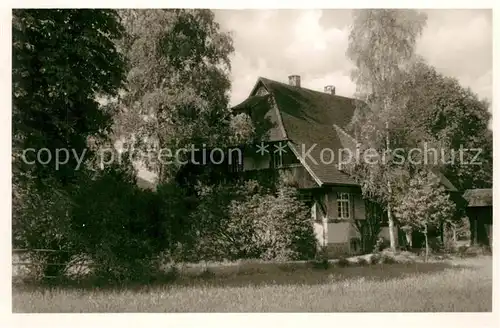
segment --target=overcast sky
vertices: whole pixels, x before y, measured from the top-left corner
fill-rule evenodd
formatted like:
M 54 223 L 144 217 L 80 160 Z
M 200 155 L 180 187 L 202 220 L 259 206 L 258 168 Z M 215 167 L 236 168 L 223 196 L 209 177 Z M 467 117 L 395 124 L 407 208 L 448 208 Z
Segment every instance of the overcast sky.
M 325 85 L 334 84 L 338 95 L 351 96 L 356 88 L 349 78 L 349 71 L 352 66 L 345 54 L 348 42 L 348 29 L 351 22 L 351 10 L 330 10 L 215 10 L 216 19 L 224 30 L 232 31 L 235 51 L 232 61 L 232 82 L 231 105 L 235 105 L 245 99 L 251 90 L 259 75 L 287 83 L 287 75 L 300 74 L 303 87 L 321 91 Z M 426 10 L 428 17 L 427 25 L 417 47 L 417 52 L 442 73 L 458 78 L 462 85 L 468 86 L 482 98 L 492 99 L 492 15 L 490 10 Z

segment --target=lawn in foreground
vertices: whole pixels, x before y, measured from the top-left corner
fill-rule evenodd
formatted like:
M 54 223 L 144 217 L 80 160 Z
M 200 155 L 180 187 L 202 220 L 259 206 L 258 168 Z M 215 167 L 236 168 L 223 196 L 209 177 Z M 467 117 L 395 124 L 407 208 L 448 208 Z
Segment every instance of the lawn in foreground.
M 418 312 L 437 312 L 446 311 L 475 312 L 492 311 L 492 257 L 481 257 L 441 263 L 384 264 L 362 267 L 334 268 L 323 270 L 304 268 L 280 267 L 274 272 L 241 272 L 237 274 L 223 275 L 216 274 L 205 278 L 180 278 L 174 284 L 119 290 L 106 289 L 36 288 L 13 288 L 13 312 L 381 312 L 399 312 L 403 311 Z

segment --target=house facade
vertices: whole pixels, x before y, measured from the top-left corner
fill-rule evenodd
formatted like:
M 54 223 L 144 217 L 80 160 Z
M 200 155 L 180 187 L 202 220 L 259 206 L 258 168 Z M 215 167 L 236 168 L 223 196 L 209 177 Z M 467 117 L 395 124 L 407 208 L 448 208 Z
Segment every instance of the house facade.
M 366 220 L 365 202 L 361 194 L 361 188 L 343 169 L 339 154 L 341 149 L 356 150 L 357 142 L 343 130 L 351 119 L 355 109 L 355 99 L 335 95 L 335 86 L 326 86 L 323 93 L 301 87 L 300 76 L 291 75 L 288 84 L 259 77 L 247 99 L 233 108 L 234 114 L 245 113 L 250 116 L 262 141 L 261 145 L 244 150 L 242 165 L 234 169 L 246 172 L 268 170 L 278 171 L 289 182 L 294 184 L 301 192 L 314 220 L 314 229 L 319 244 L 334 254 L 354 254 L 361 251 L 360 234 L 356 226 L 356 220 Z M 389 235 L 386 227 L 381 234 Z
M 243 149 L 241 163 L 234 159 L 232 170 L 246 173 L 266 171 L 279 172 L 280 176 L 299 189 L 311 211 L 314 222 L 314 228 L 318 244 L 323 247 L 332 255 L 349 255 L 361 252 L 361 244 L 360 227 L 367 214 L 360 186 L 347 172 L 345 156 L 359 156 L 359 143 L 345 131 L 351 121 L 356 108 L 356 99 L 335 95 L 335 86 L 325 85 L 323 93 L 301 87 L 301 78 L 297 75 L 290 75 L 286 84 L 262 77 L 258 78 L 247 99 L 232 108 L 234 114 L 245 113 L 251 117 L 261 144 Z M 458 191 L 441 173 L 437 172 L 442 184 L 451 194 Z M 379 236 L 389 240 L 388 227 L 383 225 Z M 403 235 L 395 229 L 396 241 L 404 239 Z

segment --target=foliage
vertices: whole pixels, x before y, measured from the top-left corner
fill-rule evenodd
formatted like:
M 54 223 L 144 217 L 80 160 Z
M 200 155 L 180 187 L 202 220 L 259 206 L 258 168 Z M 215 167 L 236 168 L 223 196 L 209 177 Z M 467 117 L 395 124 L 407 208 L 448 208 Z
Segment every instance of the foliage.
M 230 215 L 236 219 L 246 221 L 253 231 L 250 246 L 260 254 L 260 258 L 266 260 L 282 260 L 303 258 L 312 258 L 315 252 L 316 244 L 313 228 L 313 223 L 308 210 L 296 197 L 296 191 L 288 187 L 282 187 L 278 190 L 277 195 L 263 195 L 255 194 L 244 202 L 240 203 L 232 203 L 230 207 Z M 237 225 L 235 229 L 241 229 Z
M 206 9 L 168 9 L 156 10 L 129 9 L 120 11 L 126 31 L 126 36 L 120 44 L 130 63 L 127 79 L 127 92 L 116 105 L 124 108 L 115 121 L 117 139 L 123 138 L 129 146 L 144 150 L 170 148 L 174 154 L 177 149 L 191 145 L 220 146 L 227 142 L 229 127 L 228 93 L 230 86 L 229 74 L 230 70 L 229 56 L 233 51 L 232 41 L 230 35 L 220 30 L 219 24 L 215 22 L 213 12 Z M 146 165 L 158 172 L 160 183 L 170 178 L 179 165 L 163 166 L 157 161 L 146 161 Z
M 98 97 L 114 96 L 122 85 L 124 77 L 125 61 L 112 42 L 121 37 L 123 29 L 114 10 L 93 10 L 61 9 L 48 10 L 16 9 L 13 13 L 12 31 L 13 35 L 13 57 L 12 80 L 13 112 L 13 143 L 14 171 L 17 179 L 25 178 L 43 180 L 56 177 L 64 186 L 75 179 L 77 162 L 74 156 L 70 156 L 67 163 L 55 169 L 55 150 L 61 148 L 74 151 L 79 155 L 87 148 L 88 137 L 101 137 L 108 132 L 112 122 L 112 113 L 99 104 Z M 27 153 L 27 160 L 35 163 L 31 165 L 27 164 L 21 159 L 22 151 L 28 148 L 40 149 L 45 148 L 51 149 L 53 157 L 45 166 L 36 160 L 34 153 Z
M 139 189 L 135 183 L 134 172 L 123 166 L 109 166 L 97 174 L 94 178 L 76 191 L 74 197 L 76 205 L 72 211 L 72 221 L 74 242 L 79 253 L 88 254 L 95 264 L 96 275 L 117 281 L 134 278 L 142 277 L 155 255 L 163 249 L 168 241 L 162 228 L 164 223 L 158 212 L 160 202 L 157 195 L 152 191 Z
M 370 263 L 369 262 L 366 258 L 362 257 L 359 257 L 356 262 L 357 265 L 360 266 L 366 266 Z
M 316 247 L 316 243 L 308 210 L 297 198 L 293 189 L 285 187 L 279 189 L 276 194 L 262 188 L 254 181 L 248 181 L 241 185 L 222 185 L 203 187 L 198 207 L 192 214 L 194 223 L 199 221 L 197 237 L 199 241 L 197 249 L 198 254 L 203 254 L 205 260 L 221 260 L 226 259 L 259 258 L 265 260 L 281 260 L 301 258 L 313 258 Z
M 453 217 L 455 206 L 433 173 L 424 171 L 418 173 L 411 179 L 406 193 L 399 193 L 399 197 L 398 202 L 394 209 L 396 215 L 401 225 L 407 226 L 424 234 L 426 242 L 426 255 L 428 255 L 429 250 L 428 235 L 429 229 L 433 227 L 438 228 L 442 226 L 444 222 L 450 221 Z
M 115 10 L 81 10 L 55 9 L 51 10 L 15 9 L 13 13 L 12 28 L 13 39 L 12 48 L 12 109 L 13 211 L 13 242 L 16 247 L 62 249 L 68 252 L 49 253 L 45 262 L 66 263 L 74 246 L 71 212 L 75 204 L 73 194 L 79 183 L 89 177 L 88 169 L 92 155 L 91 146 L 98 144 L 109 131 L 112 122 L 110 109 L 100 104 L 101 100 L 115 96 L 123 85 L 125 62 L 112 41 L 121 37 L 123 30 Z M 36 159 L 36 152 L 43 148 L 49 149 L 52 158 Z M 53 266 L 45 267 L 47 275 L 55 275 L 61 271 Z M 22 156 L 30 147 L 33 152 L 27 152 L 25 161 Z M 59 149 L 68 153 L 56 153 Z M 57 159 L 62 163 L 57 166 Z
M 372 252 L 374 248 L 376 248 L 377 239 L 381 230 L 381 226 L 384 214 L 383 210 L 381 205 L 377 203 L 370 200 L 365 200 L 365 220 L 354 220 L 354 226 L 357 231 L 361 237 L 361 241 L 362 249 L 363 253 L 368 253 Z
M 230 127 L 230 131 L 229 144 L 231 145 L 250 144 L 256 134 L 256 130 L 250 116 L 244 113 L 240 113 L 231 117 L 229 125 Z
M 437 72 L 435 68 L 420 59 L 414 61 L 410 66 L 404 77 L 401 89 L 407 100 L 403 115 L 400 116 L 398 125 L 407 127 L 404 131 L 415 145 L 424 142 L 428 143 L 428 149 L 435 145 L 439 151 L 444 150 L 445 158 L 432 163 L 443 168 L 443 172 L 460 191 L 473 188 L 490 188 L 492 183 L 492 131 L 487 128 L 491 115 L 488 110 L 489 105 L 486 100 L 480 100 L 469 88 L 465 88 L 460 85 L 457 79 L 445 76 Z M 482 149 L 475 162 L 480 164 L 470 164 L 476 153 L 475 149 Z M 461 148 L 465 149 L 462 163 L 458 152 Z M 455 156 L 451 151 L 455 151 Z
M 70 224 L 70 219 L 68 211 L 72 204 L 70 196 L 68 193 L 61 191 L 61 186 L 54 181 L 49 187 L 41 189 L 34 185 L 25 183 L 16 188 L 13 210 L 13 225 L 12 229 L 13 245 L 16 248 L 39 249 L 61 249 L 61 247 L 69 248 L 70 244 L 69 234 Z
M 338 259 L 337 266 L 340 267 L 347 267 L 351 264 L 350 263 L 347 258 L 343 257 L 341 257 Z
M 398 181 L 399 172 L 394 172 L 386 159 L 380 159 L 381 154 L 389 149 L 392 139 L 397 143 L 398 138 L 391 135 L 391 129 L 397 128 L 392 121 L 400 115 L 400 110 L 406 99 L 400 94 L 398 85 L 408 64 L 414 56 L 417 38 L 421 34 L 426 21 L 426 15 L 416 10 L 374 9 L 354 10 L 353 18 L 354 22 L 350 31 L 347 55 L 355 63 L 355 68 L 352 73 L 352 79 L 356 83 L 357 97 L 364 102 L 359 103 L 351 123 L 351 127 L 356 137 L 365 147 L 374 149 L 380 153 L 376 163 L 363 163 L 354 171 L 354 177 L 361 183 L 363 194 L 366 198 L 376 201 L 387 207 L 391 248 L 395 250 L 395 240 L 391 207 L 392 203 L 392 186 Z M 396 169 L 401 172 L 401 167 Z

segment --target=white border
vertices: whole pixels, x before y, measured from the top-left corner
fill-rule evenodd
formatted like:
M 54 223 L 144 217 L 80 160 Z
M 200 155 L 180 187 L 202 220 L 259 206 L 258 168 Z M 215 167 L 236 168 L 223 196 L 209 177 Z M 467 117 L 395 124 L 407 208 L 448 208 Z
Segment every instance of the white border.
M 302 327 L 316 325 L 383 327 L 393 326 L 406 328 L 427 326 L 446 327 L 493 327 L 500 324 L 498 305 L 498 281 L 493 281 L 493 313 L 450 313 L 428 314 L 396 313 L 311 314 L 307 313 L 281 314 L 94 314 L 80 315 L 76 314 L 52 315 L 35 314 L 25 315 L 11 315 L 11 190 L 10 186 L 11 172 L 10 160 L 11 156 L 11 76 L 11 8 L 32 7 L 56 8 L 73 7 L 85 8 L 105 6 L 111 8 L 136 7 L 141 8 L 182 7 L 207 7 L 215 9 L 284 8 L 360 8 L 367 7 L 404 8 L 408 7 L 431 8 L 494 8 L 494 36 L 498 36 L 500 16 L 495 8 L 498 1 L 491 0 L 459 1 L 445 1 L 425 0 L 414 2 L 397 0 L 377 1 L 364 0 L 355 2 L 327 0 L 292 1 L 266 0 L 257 0 L 245 2 L 177 0 L 173 1 L 139 1 L 115 0 L 106 2 L 93 0 L 81 1 L 17 1 L 10 0 L 2 2 L 0 36 L 3 48 L 0 52 L 1 91 L 0 126 L 1 181 L 0 206 L 2 212 L 1 219 L 0 258 L 4 265 L 0 271 L 2 288 L 0 326 L 5 327 L 15 326 L 20 327 L 40 326 L 44 327 L 95 326 L 136 327 L 166 324 L 210 327 L 231 326 L 279 326 Z M 500 138 L 494 138 L 494 199 L 500 199 L 499 161 Z M 500 120 L 495 115 L 499 112 L 497 102 L 493 99 L 493 131 L 499 131 Z M 493 90 L 497 92 L 498 65 L 493 62 Z M 497 253 L 500 237 L 499 227 L 496 223 L 494 230 L 494 247 Z M 497 255 L 494 255 L 494 277 L 500 277 Z M 495 40 L 493 58 L 500 56 L 499 43 Z M 498 222 L 499 204 L 497 201 L 494 205 L 494 221 Z

